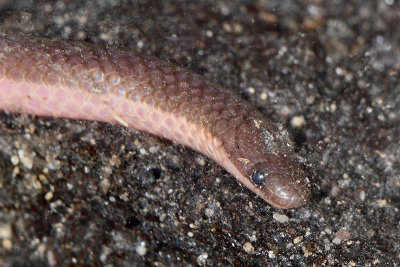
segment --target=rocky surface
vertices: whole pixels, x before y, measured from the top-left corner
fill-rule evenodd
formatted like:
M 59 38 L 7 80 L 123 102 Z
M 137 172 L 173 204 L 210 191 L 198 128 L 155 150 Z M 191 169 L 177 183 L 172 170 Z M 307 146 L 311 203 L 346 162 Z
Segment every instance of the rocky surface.
M 308 205 L 294 210 L 280 210 L 272 207 L 243 187 L 229 174 L 209 159 L 191 150 L 145 133 L 103 123 L 46 118 L 0 112 L 0 266 L 63 266 L 67 265 L 144 266 L 215 266 L 238 265 L 259 266 L 270 265 L 299 266 L 322 265 L 353 266 L 397 266 L 400 260 L 400 75 L 400 5 L 391 0 L 379 1 L 265 1 L 130 1 L 126 0 L 72 1 L 68 0 L 36 1 L 30 0 L 4 1 L 0 2 L 0 26 L 51 38 L 62 38 L 122 47 L 158 57 L 186 67 L 231 88 L 276 122 L 282 124 L 289 130 L 297 153 L 302 157 L 313 184 L 313 196 Z

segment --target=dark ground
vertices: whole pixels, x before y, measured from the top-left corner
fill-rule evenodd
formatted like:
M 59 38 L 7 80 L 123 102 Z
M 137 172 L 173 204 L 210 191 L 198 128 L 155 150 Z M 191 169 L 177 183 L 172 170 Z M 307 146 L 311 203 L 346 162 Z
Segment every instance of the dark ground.
M 65 0 L 43 1 L 3 1 L 0 10 L 0 24 L 5 27 L 49 37 L 58 37 L 119 46 L 140 51 L 185 66 L 235 90 L 273 120 L 286 126 L 313 182 L 313 197 L 307 206 L 294 210 L 280 210 L 272 207 L 242 186 L 229 174 L 210 160 L 191 150 L 145 133 L 103 123 L 57 119 L 46 119 L 0 112 L 0 266 L 61 266 L 70 265 L 145 266 L 183 266 L 270 265 L 301 266 L 322 265 L 351 266 L 398 266 L 400 259 L 400 72 L 400 5 L 393 0 L 379 1 L 316 0 L 292 1 L 130 1 L 126 0 L 80 1 Z

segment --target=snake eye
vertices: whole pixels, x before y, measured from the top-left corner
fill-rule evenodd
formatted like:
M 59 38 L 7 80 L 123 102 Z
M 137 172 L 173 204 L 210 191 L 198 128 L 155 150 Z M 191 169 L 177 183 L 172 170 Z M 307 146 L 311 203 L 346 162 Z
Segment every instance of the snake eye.
M 255 183 L 257 185 L 262 185 L 268 175 L 268 171 L 265 169 L 262 170 L 254 172 L 251 178 L 252 178 L 253 183 Z

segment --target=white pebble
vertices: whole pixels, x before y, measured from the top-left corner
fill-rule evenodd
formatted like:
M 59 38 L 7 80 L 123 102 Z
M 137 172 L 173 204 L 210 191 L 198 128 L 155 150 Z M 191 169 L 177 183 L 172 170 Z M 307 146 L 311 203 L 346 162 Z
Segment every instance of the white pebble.
M 18 150 L 18 155 L 21 162 L 27 169 L 32 169 L 33 165 L 33 163 L 32 154 L 29 154 L 27 151 L 23 150 Z
M 10 239 L 11 237 L 11 225 L 9 224 L 4 224 L 6 225 L 1 225 L 0 228 L 0 239 Z
M 376 200 L 377 205 L 378 203 L 378 207 L 383 208 L 381 207 L 386 207 L 387 205 L 387 200 L 385 199 L 378 199 L 379 200 Z
M 249 242 L 245 242 L 247 243 L 244 243 L 243 248 L 245 252 L 249 254 L 253 254 L 254 253 L 254 249 L 253 245 Z
M 294 244 L 298 244 L 299 243 L 303 240 L 303 236 L 297 236 L 293 241 Z
M 203 265 L 203 267 L 206 263 L 207 257 L 208 259 L 208 255 L 207 253 L 203 253 L 197 257 L 197 261 L 199 265 Z
M 147 251 L 146 244 L 144 241 L 141 241 L 135 248 L 136 252 L 141 256 L 144 256 L 145 255 Z
M 53 193 L 50 191 L 45 194 L 45 198 L 48 202 L 49 201 L 53 198 Z
M 255 88 L 251 87 L 248 87 L 247 89 L 250 94 L 254 94 L 255 92 Z
M 155 153 L 159 150 L 157 146 L 152 146 L 149 148 L 149 152 L 151 153 Z
M 276 257 L 275 252 L 271 250 L 269 251 L 268 252 L 268 257 L 272 259 Z
M 289 220 L 288 216 L 287 216 L 283 214 L 277 213 L 276 212 L 273 214 L 273 218 L 277 221 L 281 223 L 285 223 L 289 221 Z
M 110 180 L 107 178 L 104 179 L 99 183 L 100 189 L 103 194 L 106 194 L 108 191 L 111 185 Z
M 11 250 L 12 248 L 12 241 L 9 239 L 6 239 L 2 240 L 2 246 L 7 250 Z
M 142 155 L 146 155 L 149 153 L 145 150 L 147 149 L 141 148 L 139 151 L 140 154 Z
M 11 161 L 14 166 L 16 166 L 19 162 L 19 157 L 17 155 L 13 155 L 11 158 Z
M 361 201 L 365 201 L 366 197 L 366 195 L 365 191 L 360 191 L 359 196 L 359 197 Z
M 206 208 L 205 211 L 205 215 L 209 218 L 213 216 L 214 215 L 214 211 L 212 209 L 208 208 Z
M 305 120 L 304 116 L 300 115 L 298 116 L 296 116 L 292 117 L 291 122 L 290 121 L 291 126 L 295 128 L 299 128 L 301 127 L 305 124 Z

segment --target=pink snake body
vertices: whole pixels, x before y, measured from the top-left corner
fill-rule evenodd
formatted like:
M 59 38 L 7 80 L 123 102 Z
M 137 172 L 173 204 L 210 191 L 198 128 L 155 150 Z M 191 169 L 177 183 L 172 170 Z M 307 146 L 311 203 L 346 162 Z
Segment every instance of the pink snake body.
M 276 207 L 285 208 L 293 208 L 303 205 L 310 196 L 307 178 L 290 147 L 287 138 L 271 121 L 249 104 L 228 90 L 190 71 L 150 57 L 111 48 L 107 49 L 84 43 L 77 43 L 59 40 L 41 39 L 10 32 L 0 32 L 0 108 L 7 111 L 45 116 L 102 121 L 123 125 L 145 131 L 185 145 L 210 157 L 223 167 L 251 190 Z

